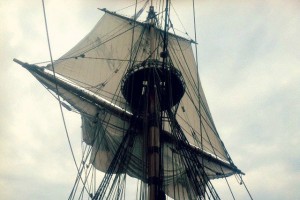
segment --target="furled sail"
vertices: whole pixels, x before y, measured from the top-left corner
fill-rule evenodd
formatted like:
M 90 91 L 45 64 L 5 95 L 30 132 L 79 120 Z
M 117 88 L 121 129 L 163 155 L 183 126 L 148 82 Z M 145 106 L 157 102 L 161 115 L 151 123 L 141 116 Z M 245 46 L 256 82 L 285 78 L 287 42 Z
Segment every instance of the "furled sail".
M 58 94 L 73 107 L 82 114 L 82 129 L 83 139 L 87 144 L 92 146 L 90 161 L 99 171 L 107 172 L 122 142 L 129 132 L 138 132 L 138 129 L 131 131 L 132 123 L 139 123 L 139 119 L 132 117 L 134 111 L 127 102 L 121 92 L 122 79 L 127 71 L 131 67 L 148 59 L 150 54 L 155 54 L 155 59 L 162 62 L 161 54 L 163 46 L 162 30 L 156 28 L 154 33 L 155 39 L 155 52 L 150 52 L 149 43 L 149 33 L 147 23 L 140 23 L 107 11 L 91 32 L 74 47 L 53 64 L 54 70 L 57 75 L 55 80 L 54 75 L 45 71 L 52 71 L 52 65 L 47 66 L 44 70 L 29 70 L 45 86 Z M 187 187 L 194 183 L 187 181 L 187 170 L 181 159 L 181 153 L 180 148 L 185 147 L 194 153 L 195 157 L 200 160 L 209 179 L 227 176 L 237 173 L 241 173 L 233 164 L 217 132 L 200 82 L 197 75 L 197 67 L 190 41 L 172 34 L 168 34 L 169 53 L 172 64 L 181 74 L 185 83 L 185 91 L 176 111 L 176 121 L 189 144 L 178 141 L 174 135 L 172 127 L 168 120 L 163 122 L 163 134 L 166 139 L 163 143 L 163 168 L 165 191 L 168 195 L 176 199 L 181 197 L 184 193 L 188 193 Z M 143 158 L 143 138 L 138 133 L 134 133 L 135 138 L 126 150 L 129 156 L 124 158 L 121 169 L 113 173 L 125 173 L 142 180 L 146 179 L 144 173 L 145 164 Z M 178 188 L 180 192 L 175 195 L 174 188 Z M 209 180 L 198 180 L 205 182 Z

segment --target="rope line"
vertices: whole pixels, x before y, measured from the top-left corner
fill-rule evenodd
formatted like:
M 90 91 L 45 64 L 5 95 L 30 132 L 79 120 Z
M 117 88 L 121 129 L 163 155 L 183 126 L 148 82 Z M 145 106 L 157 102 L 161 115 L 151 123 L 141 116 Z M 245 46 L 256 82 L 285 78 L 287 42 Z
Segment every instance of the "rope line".
M 50 61 L 37 63 L 38 64 L 51 63 L 51 68 L 53 72 L 54 79 L 56 79 L 56 73 L 54 67 L 54 62 L 70 59 L 98 59 L 124 62 L 128 62 L 127 69 L 133 66 L 133 63 L 142 62 L 135 60 L 142 45 L 142 40 L 144 36 L 145 26 L 139 39 L 134 43 L 135 29 L 138 25 L 134 24 L 131 28 L 124 30 L 118 30 L 118 34 L 95 46 L 85 49 L 83 53 L 78 56 L 65 57 L 57 60 L 53 60 L 52 55 L 44 1 L 42 0 L 47 39 L 50 57 Z M 116 172 L 122 172 L 126 167 L 128 161 L 131 154 L 132 148 L 129 141 L 134 141 L 134 134 L 127 131 L 112 161 L 106 174 L 98 188 L 94 185 L 95 195 L 90 198 L 97 199 L 111 197 L 118 200 L 125 196 L 126 182 L 126 175 L 120 174 L 112 175 Z M 193 0 L 193 8 L 194 30 L 196 58 L 197 80 L 192 79 L 188 81 L 190 87 L 186 93 L 191 102 L 196 109 L 200 119 L 201 150 L 204 149 L 203 142 L 210 144 L 215 155 L 223 153 L 215 149 L 208 134 L 207 128 L 201 128 L 206 124 L 216 135 L 221 142 L 230 161 L 231 159 L 220 138 L 214 124 L 209 111 L 202 99 L 200 93 L 201 82 L 200 84 L 197 43 L 196 17 L 195 10 L 195 0 Z M 179 150 L 183 160 L 183 165 L 188 169 L 187 174 L 190 182 L 199 187 L 189 189 L 199 195 L 203 195 L 203 191 L 208 199 L 220 199 L 212 184 L 205 169 L 206 167 L 203 163 L 203 158 L 195 158 L 190 150 L 186 149 Z M 80 180 L 84 185 L 78 197 L 83 199 L 84 190 L 91 196 L 92 184 L 92 179 L 96 178 L 96 174 L 92 170 L 92 166 L 85 171 L 85 164 L 89 156 L 92 151 L 92 147 L 85 148 L 81 160 L 80 165 L 77 164 L 70 139 L 68 130 L 63 110 L 63 104 L 58 85 L 54 81 L 58 101 L 65 131 L 69 146 L 77 171 L 77 176 L 68 200 L 74 199 Z M 130 59 L 124 59 L 106 58 L 85 56 L 86 53 L 124 34 L 129 31 L 132 31 L 130 55 Z M 186 135 L 192 133 L 193 138 L 199 140 L 198 136 L 194 136 L 195 133 L 187 116 L 178 116 L 187 124 L 191 130 L 185 130 L 180 126 L 175 117 L 176 113 L 170 109 L 165 112 L 169 120 L 171 131 L 177 139 L 187 143 Z M 170 20 L 167 11 L 165 17 L 164 44 L 163 50 L 166 51 L 170 49 L 174 51 L 174 62 L 178 58 L 179 66 L 185 75 L 193 77 L 191 70 L 189 68 L 185 69 L 183 65 L 189 65 L 177 37 L 176 40 L 183 58 L 183 63 L 180 63 L 180 55 L 176 55 L 173 45 L 168 46 L 168 33 L 169 23 L 174 33 L 176 33 Z M 116 92 L 106 92 L 112 95 L 111 101 L 116 101 L 120 95 L 120 86 L 118 86 Z M 241 175 L 239 176 L 251 199 L 253 199 Z M 135 16 L 137 12 L 137 4 L 146 0 L 139 1 L 135 0 Z M 156 47 L 147 59 L 151 57 L 152 54 L 157 53 L 160 47 Z M 199 105 L 192 100 L 198 96 Z M 227 184 L 234 199 L 235 199 L 228 182 L 225 176 Z M 120 161 L 127 162 L 123 166 L 119 166 Z M 91 172 L 92 178 L 89 184 L 88 179 Z M 203 138 L 202 131 L 206 134 L 207 139 Z M 105 124 L 105 122 L 99 120 L 98 123 Z M 81 177 L 83 172 L 85 172 L 85 178 Z M 170 3 L 174 10 L 178 18 L 179 18 L 172 4 Z M 107 82 L 111 80 L 112 74 L 107 80 Z M 99 91 L 98 86 L 92 86 Z M 141 182 L 140 188 L 145 187 Z M 203 184 L 207 189 L 202 190 Z M 104 132 L 109 125 L 108 121 Z M 111 190 L 107 193 L 108 186 Z M 174 162 L 172 151 L 172 163 Z M 197 177 L 203 178 L 198 181 Z M 175 195 L 175 184 L 174 186 L 174 197 Z M 208 119 L 202 114 L 205 113 Z M 164 64 L 168 61 L 164 59 Z M 101 88 L 101 92 L 105 92 Z M 225 173 L 221 167 L 223 174 Z M 122 63 L 118 65 L 121 67 Z
M 61 99 L 59 93 L 59 91 L 57 83 L 55 83 L 56 90 L 57 92 L 57 96 L 59 103 L 60 110 L 62 118 L 65 131 L 70 149 L 72 156 L 74 162 L 77 170 L 78 175 L 80 175 L 79 169 L 75 157 L 72 147 L 66 123 L 64 114 L 63 112 Z M 42 0 L 43 13 L 45 25 L 48 46 L 51 63 L 51 65 L 53 72 L 54 79 L 56 79 L 55 71 L 53 63 L 54 63 L 53 60 L 51 48 L 51 45 L 50 40 L 48 27 L 46 13 L 44 0 Z M 88 189 L 86 188 L 85 188 L 86 190 Z
M 239 175 L 240 178 L 242 183 L 244 186 L 251 200 L 253 200 L 252 195 L 251 196 L 250 192 L 247 187 L 244 181 L 245 180 L 243 180 L 241 175 Z

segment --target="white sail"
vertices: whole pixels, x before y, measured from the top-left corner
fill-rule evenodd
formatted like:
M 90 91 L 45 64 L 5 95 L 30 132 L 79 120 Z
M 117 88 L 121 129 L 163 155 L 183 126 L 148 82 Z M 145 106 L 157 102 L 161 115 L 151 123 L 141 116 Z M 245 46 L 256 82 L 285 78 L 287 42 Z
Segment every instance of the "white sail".
M 54 64 L 55 72 L 69 79 L 94 93 L 99 95 L 120 106 L 126 106 L 125 100 L 121 97 L 120 88 L 121 80 L 127 68 L 128 68 L 131 51 L 131 43 L 135 44 L 141 35 L 142 29 L 141 25 L 134 28 L 135 36 L 132 40 L 133 30 L 133 24 L 123 19 L 113 16 L 109 14 L 105 14 L 90 33 L 73 48 L 56 62 Z M 146 54 L 138 59 L 144 60 L 146 55 Z M 48 68 L 51 69 L 50 65 Z
M 35 68 L 23 63 L 26 68 L 45 86 L 58 94 L 66 101 L 82 114 L 82 127 L 83 141 L 93 149 L 89 161 L 100 171 L 107 172 L 124 138 L 131 132 L 131 124 L 140 123 L 138 118 L 131 117 L 134 111 L 124 97 L 121 91 L 122 80 L 127 71 L 131 67 L 141 63 L 149 58 L 164 62 L 160 55 L 163 50 L 163 30 L 154 28 L 154 52 L 150 52 L 149 35 L 148 24 L 137 22 L 107 11 L 91 32 L 74 47 L 53 64 L 56 80 L 53 74 L 49 74 L 44 70 Z M 188 193 L 187 188 L 194 184 L 187 178 L 188 170 L 182 160 L 183 153 L 180 148 L 188 145 L 189 151 L 195 152 L 195 159 L 199 160 L 204 167 L 207 178 L 196 177 L 195 181 L 202 181 L 205 185 L 209 179 L 227 176 L 240 172 L 233 164 L 217 132 L 199 79 L 191 42 L 185 39 L 172 34 L 168 34 L 168 52 L 172 65 L 180 72 L 185 83 L 185 91 L 176 111 L 176 119 L 184 136 L 188 142 L 177 140 L 170 121 L 163 121 L 162 127 L 164 136 L 169 139 L 162 142 L 164 188 L 168 195 L 177 199 Z M 114 171 L 113 173 L 125 173 L 146 182 L 145 170 L 146 166 L 144 158 L 144 145 L 142 135 L 134 132 L 135 136 L 129 149 L 123 149 L 128 153 L 119 172 Z M 200 193 L 204 193 L 206 187 L 202 186 Z M 46 69 L 52 71 L 52 66 L 48 65 Z M 180 192 L 173 193 L 176 188 Z M 135 132 L 143 131 L 136 128 Z M 173 93 L 178 92 L 174 88 Z M 197 194 L 187 194 L 193 196 Z
M 185 134 L 188 139 L 190 143 L 201 148 L 206 151 L 218 157 L 229 161 L 228 157 L 215 128 L 203 90 L 200 81 L 198 83 L 197 67 L 191 45 L 189 41 L 173 36 L 168 38 L 170 38 L 169 47 L 170 55 L 174 64 L 181 72 L 184 78 L 186 85 L 186 92 L 182 99 L 180 103 L 180 108 L 177 113 L 178 115 L 177 119 L 182 127 L 185 131 Z
M 122 18 L 106 13 L 91 32 L 79 43 L 59 60 L 54 64 L 55 72 L 68 78 L 79 85 L 93 92 L 126 109 L 130 109 L 120 91 L 120 85 L 123 76 L 130 64 L 129 60 L 134 58 L 129 55 L 135 50 L 130 47 L 135 47 L 141 44 L 136 60 L 141 61 L 145 60 L 149 53 L 149 48 L 147 42 L 148 36 L 143 25 L 137 24 L 134 28 L 134 23 Z M 197 68 L 190 41 L 171 35 L 169 37 L 169 49 L 171 58 L 174 66 L 180 70 L 184 78 L 186 85 L 186 92 L 181 101 L 177 119 L 190 143 L 224 160 L 228 160 L 228 157 L 220 140 L 215 129 L 211 115 L 201 85 L 198 86 Z M 156 39 L 156 46 L 161 49 L 162 34 L 157 30 Z

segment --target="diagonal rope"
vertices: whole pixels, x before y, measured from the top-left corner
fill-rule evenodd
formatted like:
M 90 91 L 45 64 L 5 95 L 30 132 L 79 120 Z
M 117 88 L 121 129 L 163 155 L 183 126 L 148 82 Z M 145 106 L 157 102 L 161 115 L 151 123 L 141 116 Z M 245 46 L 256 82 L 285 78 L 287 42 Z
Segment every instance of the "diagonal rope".
M 81 176 L 81 173 L 80 173 L 78 165 L 76 161 L 74 153 L 72 147 L 68 131 L 66 123 L 64 114 L 63 112 L 61 99 L 59 95 L 59 92 L 57 83 L 55 83 L 55 85 L 57 93 L 57 98 L 59 102 L 59 105 L 62 118 L 65 131 L 70 149 L 72 156 L 74 162 L 77 170 L 78 176 L 82 177 Z M 51 63 L 51 65 L 53 72 L 54 79 L 56 80 L 56 76 L 54 67 L 53 63 L 53 59 L 52 55 L 50 39 L 49 34 L 48 28 L 47 21 L 46 13 L 44 0 L 42 0 L 43 11 L 45 26 L 47 38 L 47 40 L 49 52 Z M 86 187 L 85 189 L 88 191 Z
M 251 200 L 253 200 L 252 196 L 245 183 L 244 180 L 243 180 L 241 175 L 239 175 L 239 179 L 240 177 L 241 182 L 244 186 Z

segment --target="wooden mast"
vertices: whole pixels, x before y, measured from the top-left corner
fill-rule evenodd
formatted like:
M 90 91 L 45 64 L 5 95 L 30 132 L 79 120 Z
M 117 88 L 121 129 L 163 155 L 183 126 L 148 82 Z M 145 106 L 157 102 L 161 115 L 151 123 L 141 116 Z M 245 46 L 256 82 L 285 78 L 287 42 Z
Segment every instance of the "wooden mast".
M 161 183 L 160 170 L 160 122 L 159 118 L 160 114 L 160 108 L 157 91 L 157 87 L 155 82 L 153 78 L 149 76 L 148 83 L 148 87 L 146 97 L 146 110 L 147 116 L 145 116 L 144 120 L 147 120 L 147 144 L 146 157 L 148 168 L 148 199 L 151 200 L 162 199 L 158 196 L 160 196 Z M 155 24 L 154 17 L 155 19 L 155 14 L 152 0 L 151 0 L 151 4 L 149 13 L 150 25 L 150 47 L 151 59 L 155 61 L 155 53 L 154 55 L 155 47 L 155 43 L 154 39 L 155 32 L 154 28 Z M 155 74 L 150 73 L 150 76 L 153 76 Z

